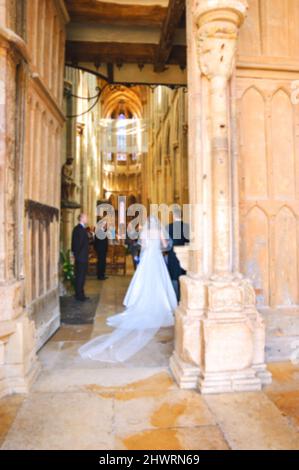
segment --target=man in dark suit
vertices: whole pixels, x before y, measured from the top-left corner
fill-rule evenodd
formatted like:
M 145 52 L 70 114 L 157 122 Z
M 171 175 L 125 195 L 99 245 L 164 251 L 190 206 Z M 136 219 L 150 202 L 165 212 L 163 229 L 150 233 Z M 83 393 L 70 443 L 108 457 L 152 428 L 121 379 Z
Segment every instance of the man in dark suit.
M 178 301 L 180 300 L 180 296 L 179 279 L 180 276 L 186 274 L 186 271 L 182 268 L 174 250 L 174 246 L 182 246 L 189 242 L 188 236 L 189 232 L 189 228 L 188 224 L 184 224 L 181 218 L 181 212 L 179 208 L 174 208 L 173 213 L 173 223 L 169 224 L 167 228 L 169 235 L 173 242 L 173 246 L 168 253 L 167 262 L 168 269 Z
M 87 222 L 87 218 L 86 214 L 80 214 L 78 218 L 78 225 L 73 229 L 72 238 L 72 251 L 74 255 L 75 259 L 75 296 L 78 301 L 84 301 L 88 299 L 85 295 L 84 290 L 84 285 L 88 267 L 88 263 L 89 241 L 87 232 L 85 227 Z
M 95 234 L 94 245 L 95 250 L 97 254 L 97 278 L 100 280 L 105 280 L 109 277 L 106 276 L 106 260 L 108 247 L 107 228 L 107 222 L 103 222 L 105 223 L 100 223 L 97 229 Z

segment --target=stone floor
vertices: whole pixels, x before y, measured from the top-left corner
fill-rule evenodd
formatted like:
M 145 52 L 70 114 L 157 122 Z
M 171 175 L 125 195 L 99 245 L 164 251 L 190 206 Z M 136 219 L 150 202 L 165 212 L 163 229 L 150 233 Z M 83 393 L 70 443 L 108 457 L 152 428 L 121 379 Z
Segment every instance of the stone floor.
M 90 280 L 87 287 L 90 294 L 100 292 L 100 299 L 94 325 L 64 326 L 58 331 L 39 353 L 39 358 L 42 364 L 42 372 L 29 394 L 25 396 L 17 395 L 0 400 L 0 448 L 4 450 L 11 449 L 151 449 L 188 450 L 219 449 L 299 449 L 299 366 L 294 366 L 289 363 L 271 365 L 273 384 L 260 393 L 245 393 L 202 396 L 195 391 L 185 391 L 178 389 L 169 371 L 168 363 L 173 347 L 173 334 L 171 329 L 161 331 L 152 343 L 125 365 L 104 364 L 82 359 L 77 354 L 78 347 L 90 338 L 111 330 L 104 324 L 107 315 L 120 311 L 122 300 L 130 278 L 112 277 L 104 282 Z

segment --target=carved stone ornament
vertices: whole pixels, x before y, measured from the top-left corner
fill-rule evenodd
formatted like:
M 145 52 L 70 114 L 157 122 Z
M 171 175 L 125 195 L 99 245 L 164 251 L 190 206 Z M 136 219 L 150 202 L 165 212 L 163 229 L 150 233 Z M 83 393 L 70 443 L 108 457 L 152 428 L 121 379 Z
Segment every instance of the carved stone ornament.
M 235 53 L 236 53 L 237 35 L 237 28 L 232 25 L 225 27 L 222 25 L 209 24 L 204 26 L 198 31 L 196 35 L 199 66 L 202 73 L 210 79 L 217 77 L 224 77 L 227 81 L 232 74 L 233 70 Z
M 202 0 L 198 2 L 198 7 L 195 13 L 197 29 L 196 35 L 197 55 L 200 69 L 202 73 L 210 79 L 217 77 L 222 77 L 227 80 L 231 77 L 233 70 L 236 51 L 239 28 L 245 18 L 247 7 L 246 1 L 226 0 L 218 0 L 212 1 Z

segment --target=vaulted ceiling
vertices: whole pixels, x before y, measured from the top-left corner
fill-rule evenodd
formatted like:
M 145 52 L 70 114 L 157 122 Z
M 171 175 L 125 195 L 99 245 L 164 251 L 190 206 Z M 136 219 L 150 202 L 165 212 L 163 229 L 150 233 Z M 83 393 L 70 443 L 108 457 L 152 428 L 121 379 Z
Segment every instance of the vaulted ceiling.
M 105 118 L 111 118 L 121 113 L 125 114 L 127 118 L 131 115 L 136 118 L 141 118 L 143 109 L 142 98 L 142 89 L 138 86 L 134 86 L 129 88 L 125 86 L 120 86 L 116 88 L 110 87 L 105 89 L 101 97 L 102 109 L 102 116 Z
M 185 28 L 185 0 L 64 0 L 70 16 L 67 35 L 66 60 L 67 64 L 80 66 L 105 76 L 111 81 L 150 83 L 173 83 L 185 81 L 186 51 Z

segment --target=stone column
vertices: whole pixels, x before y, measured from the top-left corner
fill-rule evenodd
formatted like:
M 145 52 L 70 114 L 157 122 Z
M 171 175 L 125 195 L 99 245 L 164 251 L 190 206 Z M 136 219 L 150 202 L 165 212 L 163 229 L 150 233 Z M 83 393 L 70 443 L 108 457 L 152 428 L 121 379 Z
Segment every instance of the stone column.
M 187 0 L 189 123 L 189 177 L 191 212 L 193 231 L 190 248 L 190 259 L 187 275 L 181 278 L 182 299 L 176 312 L 175 351 L 171 359 L 171 369 L 180 386 L 187 388 L 198 388 L 203 393 L 228 392 L 242 390 L 261 390 L 262 384 L 272 381 L 264 362 L 265 326 L 255 306 L 255 296 L 252 284 L 237 271 L 234 255 L 237 251 L 235 235 L 238 228 L 233 226 L 238 219 L 234 216 L 232 207 L 237 195 L 232 193 L 237 187 L 234 180 L 237 176 L 233 170 L 235 154 L 231 150 L 236 127 L 232 121 L 232 109 L 231 78 L 234 72 L 238 32 L 246 14 L 247 5 L 245 0 Z
M 30 385 L 36 377 L 39 370 L 39 365 L 36 354 L 35 335 L 35 327 L 24 307 L 24 298 L 23 251 L 22 240 L 24 205 L 22 188 L 23 184 L 23 173 L 18 163 L 23 161 L 24 146 L 22 144 L 24 132 L 24 122 L 22 118 L 25 113 L 26 75 L 29 56 L 26 45 L 20 36 L 9 28 L 6 22 L 9 18 L 9 7 L 8 2 L 2 2 L 0 12 L 0 67 L 1 71 L 0 84 L 0 229 L 0 386 L 0 397 L 9 393 L 22 393 L 27 392 Z
M 71 245 L 72 231 L 76 223 L 74 223 L 74 208 L 62 207 L 61 210 L 61 239 L 60 237 L 61 244 L 61 248 L 65 251 L 71 249 Z

